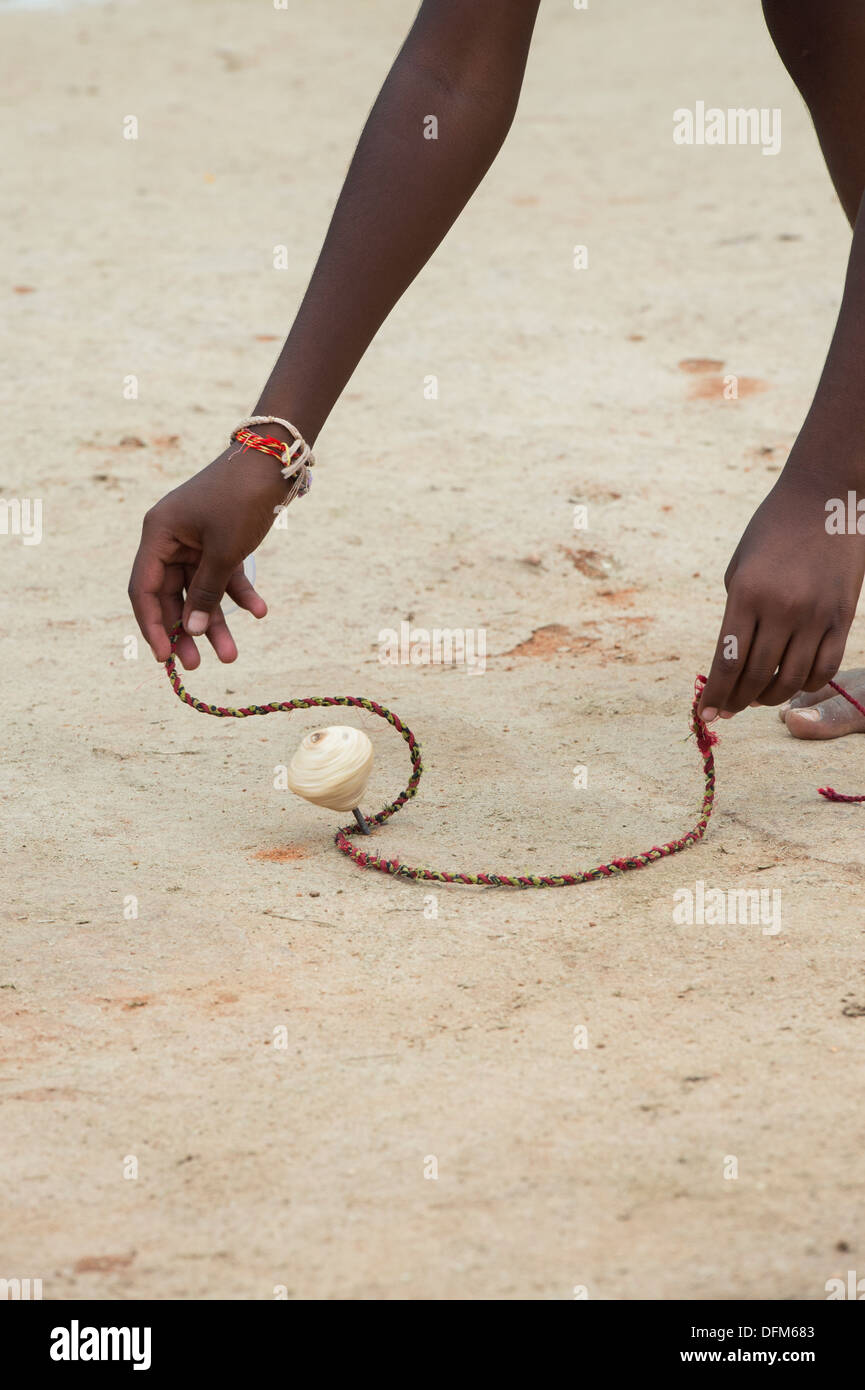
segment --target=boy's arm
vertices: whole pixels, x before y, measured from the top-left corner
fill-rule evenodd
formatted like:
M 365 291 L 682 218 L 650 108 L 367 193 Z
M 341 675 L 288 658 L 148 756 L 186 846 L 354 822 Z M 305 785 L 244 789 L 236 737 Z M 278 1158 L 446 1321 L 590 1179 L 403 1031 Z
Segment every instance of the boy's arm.
M 865 574 L 865 514 L 855 511 L 855 501 L 865 496 L 865 198 L 855 225 L 852 250 L 838 322 L 814 400 L 782 474 L 748 525 L 724 577 L 729 595 L 712 667 L 700 706 L 705 718 L 720 712 L 737 713 L 751 703 L 780 704 L 800 690 L 818 691 L 839 669 Z M 835 526 L 841 508 L 830 508 L 833 498 L 844 505 L 843 530 Z M 855 493 L 852 527 L 848 515 L 848 492 Z
M 427 0 L 381 91 L 362 134 L 317 265 L 293 327 L 254 412 L 283 415 L 295 422 L 311 443 L 380 325 L 442 240 L 491 165 L 504 140 L 515 112 L 539 0 Z M 428 138 L 430 116 L 437 122 L 436 138 Z
M 368 345 L 396 302 L 430 257 L 482 179 L 504 141 L 516 109 L 539 0 L 424 0 L 409 36 L 392 67 L 366 123 L 340 195 L 316 268 L 293 326 L 254 412 L 289 418 L 312 444 Z M 187 633 L 207 633 L 222 660 L 233 660 L 237 652 L 217 609 L 224 592 L 260 617 L 267 609 L 242 576 L 241 563 L 265 535 L 286 489 L 276 460 L 250 452 L 230 463 L 229 451 L 160 501 L 146 516 L 129 592 L 141 628 L 159 661 L 169 654 L 168 630 L 182 614 Z M 177 652 L 186 667 L 199 663 L 193 640 L 184 634 Z M 436 139 L 425 138 L 430 116 L 437 121 Z M 267 430 L 286 438 L 278 426 Z

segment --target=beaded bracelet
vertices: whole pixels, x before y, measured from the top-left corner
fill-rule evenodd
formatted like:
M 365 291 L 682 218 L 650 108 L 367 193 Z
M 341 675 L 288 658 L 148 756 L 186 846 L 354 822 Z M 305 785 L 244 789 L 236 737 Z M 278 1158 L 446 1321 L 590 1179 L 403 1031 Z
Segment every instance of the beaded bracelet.
M 251 448 L 275 457 L 283 464 L 282 471 L 283 477 L 291 484 L 288 494 L 281 507 L 274 509 L 279 511 L 297 496 L 303 496 L 309 491 L 311 484 L 311 469 L 315 462 L 313 452 L 297 428 L 288 420 L 271 416 L 252 416 L 241 421 L 231 434 L 231 442 L 241 443 L 241 453 Z M 292 437 L 292 443 L 286 443 L 270 435 L 263 436 L 253 432 L 248 426 L 271 423 L 281 425 Z

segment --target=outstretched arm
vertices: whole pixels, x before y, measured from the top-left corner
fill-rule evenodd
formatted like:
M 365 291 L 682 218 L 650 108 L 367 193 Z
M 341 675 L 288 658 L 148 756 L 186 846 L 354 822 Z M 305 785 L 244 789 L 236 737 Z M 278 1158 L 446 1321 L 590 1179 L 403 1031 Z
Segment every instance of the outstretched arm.
M 516 109 L 539 0 L 426 0 L 373 108 L 358 145 L 316 267 L 291 332 L 257 406 L 256 413 L 288 415 L 312 442 L 380 325 L 439 244 L 485 175 L 504 141 Z M 437 138 L 426 138 L 430 116 L 437 121 Z
M 384 83 L 362 133 L 307 292 L 254 413 L 288 417 L 312 443 L 382 322 L 439 244 L 482 179 L 504 141 L 516 109 L 539 0 L 424 0 L 413 26 Z M 234 660 L 237 652 L 218 607 L 224 592 L 259 618 L 267 608 L 242 574 L 242 561 L 262 540 L 287 489 L 275 459 L 251 451 L 230 462 L 228 451 L 160 501 L 146 515 L 129 591 L 138 623 L 159 661 L 169 654 L 168 632 L 182 614 L 185 630 L 177 651 L 185 667 L 194 668 L 200 660 L 192 637 L 206 632 L 222 661 Z M 286 440 L 288 436 L 275 425 L 267 430 Z M 428 117 L 438 124 L 434 139 Z

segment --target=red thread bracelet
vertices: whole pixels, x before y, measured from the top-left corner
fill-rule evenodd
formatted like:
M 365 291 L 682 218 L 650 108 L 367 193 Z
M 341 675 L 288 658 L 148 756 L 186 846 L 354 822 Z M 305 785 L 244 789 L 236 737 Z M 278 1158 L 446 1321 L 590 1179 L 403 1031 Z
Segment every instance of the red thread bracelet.
M 286 505 L 296 497 L 306 495 L 311 485 L 311 472 L 315 459 L 311 449 L 297 428 L 289 421 L 275 416 L 251 416 L 240 422 L 231 435 L 231 442 L 240 442 L 242 453 L 251 448 L 274 457 L 281 463 L 283 476 L 290 485 L 287 496 L 276 511 L 282 511 Z M 285 428 L 292 437 L 292 443 L 287 443 L 271 435 L 262 436 L 251 430 L 249 425 L 275 423 Z
M 269 454 L 283 463 L 287 461 L 286 457 L 288 446 L 282 441 L 272 436 L 261 436 L 246 428 L 239 428 L 232 436 L 232 441 L 242 444 L 241 453 L 250 449 Z

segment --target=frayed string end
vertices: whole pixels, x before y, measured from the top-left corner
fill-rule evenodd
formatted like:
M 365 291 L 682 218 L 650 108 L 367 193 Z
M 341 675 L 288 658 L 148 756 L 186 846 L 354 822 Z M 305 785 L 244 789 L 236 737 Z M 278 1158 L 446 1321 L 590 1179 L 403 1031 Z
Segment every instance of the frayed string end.
M 818 793 L 826 799 L 834 802 L 847 803 L 860 803 L 865 802 L 865 795 L 848 795 L 839 793 L 829 786 L 824 788 L 818 788 Z
M 697 711 L 707 678 L 699 673 L 695 679 L 693 704 L 691 713 L 690 728 L 695 736 L 699 750 L 703 756 L 707 757 L 711 749 L 719 743 L 720 739 L 718 734 L 709 730 L 705 722 Z

